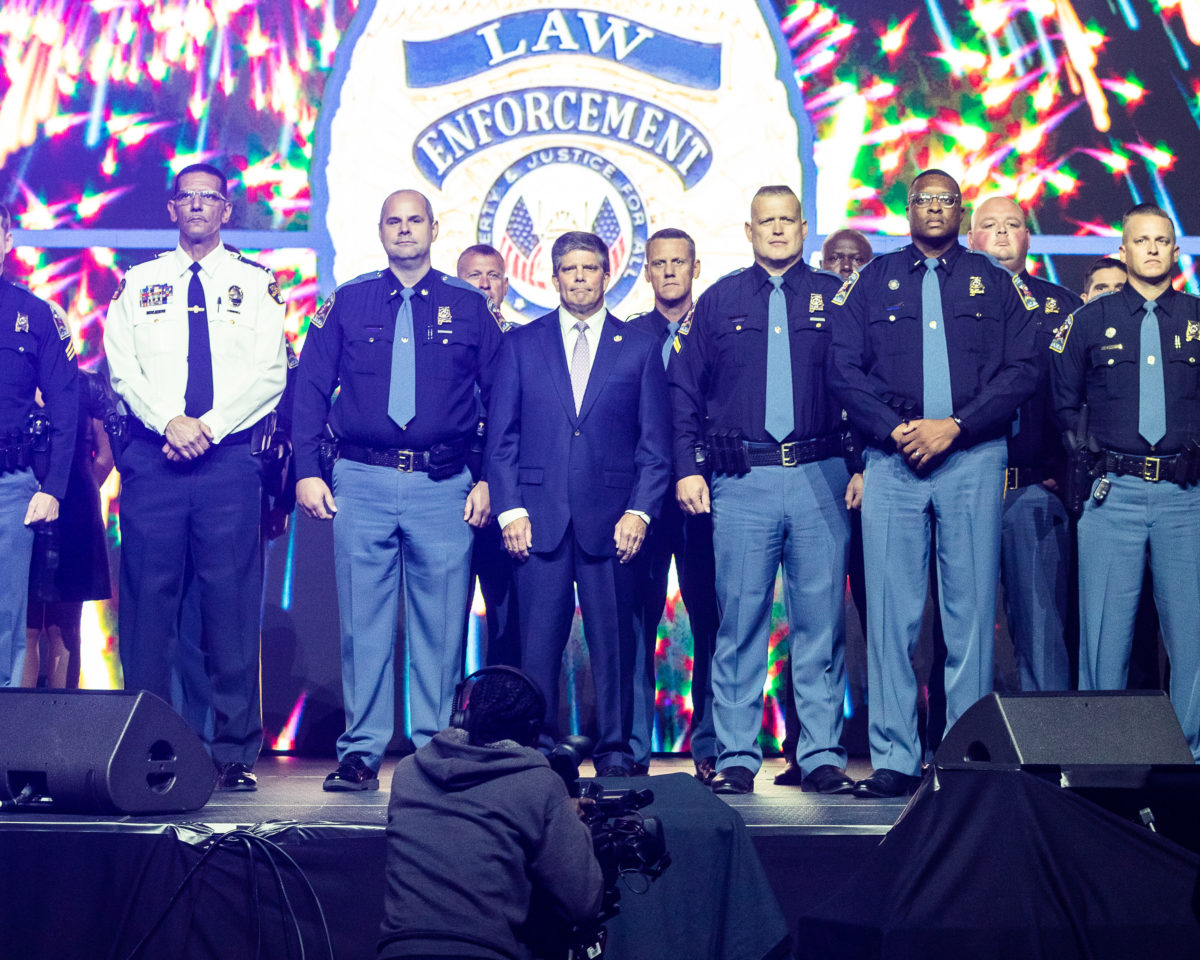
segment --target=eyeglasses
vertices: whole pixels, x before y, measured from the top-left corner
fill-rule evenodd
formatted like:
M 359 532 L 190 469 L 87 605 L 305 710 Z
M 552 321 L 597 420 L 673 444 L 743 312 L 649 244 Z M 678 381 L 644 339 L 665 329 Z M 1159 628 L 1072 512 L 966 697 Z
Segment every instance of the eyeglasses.
M 909 204 L 922 208 L 927 206 L 932 202 L 936 200 L 939 205 L 945 207 L 951 207 L 955 206 L 959 203 L 960 197 L 956 195 L 945 193 L 939 194 L 919 193 L 909 197 Z
M 175 204 L 182 205 L 187 205 L 192 204 L 197 198 L 204 204 L 214 204 L 226 202 L 227 198 L 219 193 L 212 191 L 181 191 L 172 196 L 172 200 Z

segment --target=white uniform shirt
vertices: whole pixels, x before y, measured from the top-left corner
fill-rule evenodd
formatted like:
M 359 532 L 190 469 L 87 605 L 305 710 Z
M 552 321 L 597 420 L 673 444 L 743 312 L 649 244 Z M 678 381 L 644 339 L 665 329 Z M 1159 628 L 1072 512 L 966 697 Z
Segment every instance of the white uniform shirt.
M 215 444 L 231 433 L 250 427 L 277 406 L 285 385 L 287 366 L 283 329 L 284 305 L 272 272 L 219 245 L 200 261 L 213 363 L 213 408 L 199 417 L 212 431 Z M 168 422 L 184 413 L 184 395 L 188 377 L 188 291 L 192 259 L 178 247 L 127 271 L 109 306 L 103 339 L 113 386 L 135 416 L 155 432 L 164 433 Z

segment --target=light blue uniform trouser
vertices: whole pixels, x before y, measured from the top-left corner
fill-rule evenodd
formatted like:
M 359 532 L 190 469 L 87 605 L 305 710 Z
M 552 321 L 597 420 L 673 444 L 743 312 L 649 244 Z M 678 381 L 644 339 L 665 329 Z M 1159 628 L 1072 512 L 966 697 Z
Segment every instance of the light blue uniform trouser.
M 20 686 L 24 667 L 29 572 L 35 531 L 23 523 L 30 500 L 39 487 L 31 469 L 0 475 L 0 570 L 0 686 Z
M 1125 689 L 1134 621 L 1143 579 L 1144 559 L 1148 548 L 1154 587 L 1154 598 L 1171 667 L 1170 697 L 1194 757 L 1200 760 L 1200 487 L 1183 488 L 1170 482 L 1149 483 L 1135 476 L 1110 476 L 1111 489 L 1101 504 L 1089 499 L 1078 525 L 1080 592 L 1080 690 Z
M 1070 674 L 1065 638 L 1070 540 L 1069 519 L 1061 499 L 1039 482 L 1007 492 L 1004 498 L 1001 540 L 1001 569 L 1009 631 L 1012 637 L 1023 692 L 1063 690 L 1069 688 Z
M 449 722 L 455 687 L 462 677 L 464 650 L 464 612 L 467 603 L 472 531 L 462 517 L 472 478 L 466 470 L 448 480 L 432 481 L 427 474 L 340 460 L 334 466 L 333 491 L 338 509 L 334 519 L 334 550 L 341 635 L 341 654 L 346 730 L 336 742 L 339 761 L 352 753 L 362 754 L 366 764 L 377 770 L 393 731 L 394 703 L 394 654 L 402 570 L 405 608 L 405 646 L 408 662 L 408 720 L 411 739 L 419 748 Z
M 950 453 L 933 471 L 921 477 L 911 471 L 900 454 L 867 448 L 862 511 L 865 576 L 867 586 L 869 737 L 873 767 L 911 775 L 920 774 L 922 754 L 917 727 L 917 684 L 911 660 L 918 641 L 929 578 L 931 522 L 937 518 L 936 558 L 941 620 L 946 640 L 945 685 L 948 729 L 966 709 L 993 689 L 994 608 L 999 568 L 1002 499 L 1007 450 L 1002 438 Z
M 755 467 L 743 477 L 716 476 L 712 485 L 713 533 L 716 564 L 716 586 L 721 613 L 712 673 L 715 726 L 719 748 L 718 770 L 740 765 L 757 773 L 763 756 L 757 739 L 762 725 L 763 691 L 768 666 L 769 632 L 776 571 L 783 564 L 792 674 L 801 729 L 796 758 L 805 775 L 826 763 L 844 768 L 847 756 L 840 744 L 845 683 L 843 594 L 845 589 L 849 523 L 843 496 L 849 477 L 843 460 L 836 458 L 793 467 Z

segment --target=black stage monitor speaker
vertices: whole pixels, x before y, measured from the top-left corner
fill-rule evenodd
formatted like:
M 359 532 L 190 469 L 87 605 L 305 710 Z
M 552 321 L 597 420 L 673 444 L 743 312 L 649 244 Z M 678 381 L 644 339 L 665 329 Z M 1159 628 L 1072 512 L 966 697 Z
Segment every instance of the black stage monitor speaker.
M 0 689 L 0 797 L 35 810 L 140 814 L 165 814 L 199 809 L 208 801 L 215 784 L 215 768 L 199 738 L 165 702 L 148 692 L 27 690 Z
M 970 707 L 946 734 L 934 757 L 937 766 L 944 769 L 981 768 L 985 766 L 1057 767 L 1067 769 L 1193 764 L 1192 755 L 1175 713 L 1166 695 L 1159 691 L 1100 691 L 1047 693 L 989 694 Z

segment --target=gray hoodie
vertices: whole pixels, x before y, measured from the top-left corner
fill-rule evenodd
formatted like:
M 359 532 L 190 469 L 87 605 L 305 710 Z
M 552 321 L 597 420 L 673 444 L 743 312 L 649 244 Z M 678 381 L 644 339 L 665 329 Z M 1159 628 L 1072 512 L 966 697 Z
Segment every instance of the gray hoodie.
M 379 950 L 380 957 L 436 956 L 523 960 L 530 955 L 522 941 L 533 892 L 546 896 L 569 923 L 594 917 L 600 908 L 603 882 L 587 827 L 580 821 L 563 783 L 539 751 L 506 740 L 480 747 L 468 744 L 466 732 L 449 727 L 397 765 L 392 782 L 387 833 L 385 916 Z

